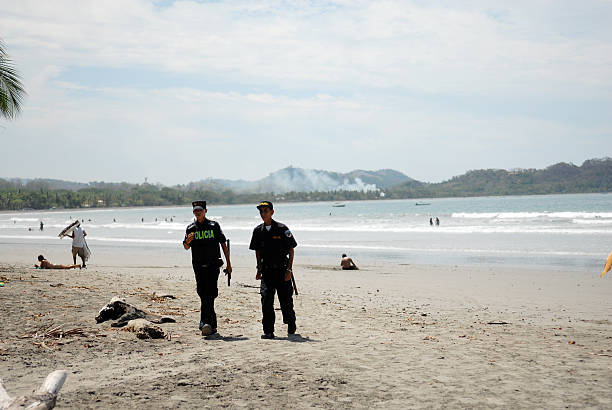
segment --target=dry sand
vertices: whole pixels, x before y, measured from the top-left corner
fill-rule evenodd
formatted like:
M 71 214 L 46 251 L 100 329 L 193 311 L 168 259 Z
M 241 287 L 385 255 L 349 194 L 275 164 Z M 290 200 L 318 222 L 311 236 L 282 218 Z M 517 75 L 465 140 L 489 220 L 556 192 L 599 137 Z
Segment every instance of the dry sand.
M 407 408 L 438 407 L 465 408 L 513 408 L 612 407 L 612 281 L 594 274 L 462 267 L 366 265 L 359 271 L 347 272 L 323 266 L 296 264 L 295 271 L 300 293 L 295 302 L 299 334 L 288 338 L 278 310 L 276 340 L 261 340 L 260 300 L 250 257 L 234 260 L 235 277 L 229 289 L 220 277 L 220 295 L 216 303 L 220 338 L 204 339 L 197 331 L 199 304 L 190 266 L 130 266 L 129 259 L 117 259 L 114 266 L 91 265 L 82 271 L 36 270 L 20 256 L 21 264 L 6 256 L 0 264 L 0 314 L 3 320 L 0 335 L 0 374 L 12 396 L 29 393 L 51 370 L 66 369 L 69 376 L 57 400 L 57 408 L 154 408 L 253 407 L 342 408 L 348 407 Z M 133 333 L 110 328 L 110 322 L 95 324 L 94 316 L 114 296 L 122 296 L 142 310 L 173 316 L 178 322 L 161 325 L 171 339 L 138 340 Z M 31 334 L 50 325 L 61 325 L 65 331 L 80 328 L 86 334 L 42 341 Z M 152 292 L 169 292 L 177 298 L 160 302 L 151 298 Z

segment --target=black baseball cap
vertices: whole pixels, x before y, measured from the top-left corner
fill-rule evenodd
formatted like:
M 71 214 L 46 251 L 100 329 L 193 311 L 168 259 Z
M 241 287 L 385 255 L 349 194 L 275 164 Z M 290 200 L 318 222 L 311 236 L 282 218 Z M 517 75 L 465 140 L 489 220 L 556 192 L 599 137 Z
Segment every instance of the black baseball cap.
M 193 210 L 202 210 L 206 209 L 206 201 L 198 200 L 199 201 L 194 201 L 192 202 Z
M 269 209 L 273 210 L 273 204 L 269 201 L 261 201 L 257 207 L 257 209 L 260 209 L 266 207 L 271 208 Z

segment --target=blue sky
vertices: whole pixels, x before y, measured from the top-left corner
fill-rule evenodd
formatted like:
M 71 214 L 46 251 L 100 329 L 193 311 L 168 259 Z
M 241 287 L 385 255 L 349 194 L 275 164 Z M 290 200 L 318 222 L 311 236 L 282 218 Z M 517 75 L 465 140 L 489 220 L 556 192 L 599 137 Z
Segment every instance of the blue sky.
M 479 168 L 540 168 L 562 161 L 578 163 L 590 158 L 612 156 L 612 2 L 608 0 L 576 2 L 572 1 L 316 1 L 34 1 L 0 2 L 0 37 L 21 73 L 28 93 L 22 115 L 15 121 L 0 123 L 0 136 L 5 154 L 0 165 L 0 177 L 45 177 L 81 181 L 110 181 L 184 183 L 209 177 L 252 180 L 289 165 L 342 172 L 351 170 L 393 168 L 419 180 L 435 182 Z

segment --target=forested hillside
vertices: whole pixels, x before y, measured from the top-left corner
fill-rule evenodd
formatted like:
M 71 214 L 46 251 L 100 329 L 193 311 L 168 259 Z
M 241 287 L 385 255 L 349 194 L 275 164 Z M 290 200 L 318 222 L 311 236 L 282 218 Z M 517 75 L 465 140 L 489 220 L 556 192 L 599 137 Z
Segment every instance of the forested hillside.
M 86 184 L 63 181 L 38 179 L 26 181 L 0 179 L 0 210 L 65 208 L 186 205 L 197 199 L 205 199 L 211 203 L 221 204 L 254 203 L 264 199 L 275 201 L 341 201 L 367 199 L 450 197 L 544 194 L 612 192 L 612 158 L 586 160 L 580 167 L 569 163 L 559 163 L 541 170 L 535 169 L 504 170 L 494 169 L 470 171 L 440 183 L 424 183 L 406 177 L 408 181 L 385 190 L 341 190 L 306 192 L 237 193 L 218 184 L 205 185 L 191 184 L 168 187 L 162 185 L 94 182 Z M 383 170 L 387 174 L 400 179 L 404 175 L 391 170 Z M 366 171 L 354 171 L 363 179 Z

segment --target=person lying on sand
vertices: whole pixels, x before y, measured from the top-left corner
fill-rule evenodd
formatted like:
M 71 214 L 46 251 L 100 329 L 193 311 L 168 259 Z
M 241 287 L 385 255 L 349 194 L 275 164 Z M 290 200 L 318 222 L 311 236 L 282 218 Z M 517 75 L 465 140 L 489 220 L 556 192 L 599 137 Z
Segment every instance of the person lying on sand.
M 357 270 L 359 269 L 355 263 L 353 262 L 352 258 L 348 257 L 347 256 L 346 254 L 342 254 L 341 264 L 340 264 L 343 270 Z
M 37 264 L 33 265 L 37 268 L 44 269 L 66 269 L 81 268 L 80 264 L 69 265 L 53 264 L 46 259 L 45 259 L 43 255 L 39 255 L 38 257 L 39 263 L 40 261 L 40 266 Z

